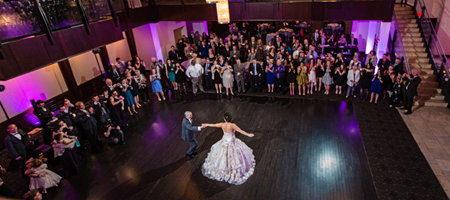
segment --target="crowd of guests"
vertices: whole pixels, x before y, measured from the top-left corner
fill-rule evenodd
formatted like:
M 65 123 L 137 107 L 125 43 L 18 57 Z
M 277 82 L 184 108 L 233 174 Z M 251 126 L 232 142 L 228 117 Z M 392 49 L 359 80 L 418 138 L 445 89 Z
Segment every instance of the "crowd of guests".
M 392 63 L 388 53 L 378 60 L 374 51 L 365 57 L 365 62 L 361 62 L 359 53 L 355 53 L 353 60 L 347 61 L 341 53 L 335 54 L 316 51 L 326 37 L 322 31 L 317 31 L 301 40 L 296 34 L 289 38 L 278 36 L 267 44 L 263 44 L 262 40 L 250 35 L 245 22 L 240 32 L 222 39 L 215 34 L 201 34 L 192 32 L 188 37 L 184 36 L 169 52 L 166 62 L 152 58 L 149 67 L 137 56 L 126 62 L 118 58 L 110 67 L 102 94 L 94 96 L 89 103 L 77 102 L 73 105 L 69 99 L 65 99 L 59 110 L 54 112 L 42 101 L 37 101 L 34 113 L 39 119 L 44 129 L 44 142 L 52 146 L 55 158 L 59 158 L 64 170 L 58 174 L 52 171 L 54 165 L 47 163 L 48 159 L 43 157 L 42 151 L 33 149 L 28 136 L 14 124 L 8 126 L 8 135 L 5 139 L 5 144 L 12 157 L 12 163 L 18 163 L 25 185 L 25 199 L 37 199 L 51 187 L 57 186 L 61 179 L 80 174 L 83 152 L 89 145 L 93 153 L 98 152 L 106 141 L 112 144 L 125 144 L 122 128 L 129 126 L 131 116 L 138 113 L 139 108 L 151 100 L 150 91 L 154 93 L 158 101 L 167 100 L 164 91 L 172 90 L 181 95 L 187 94 L 187 85 L 192 83 L 192 91 L 195 95 L 206 90 L 212 90 L 219 94 L 234 95 L 236 91 L 240 93 L 246 93 L 246 89 L 251 88 L 252 92 L 261 94 L 264 90 L 275 95 L 284 95 L 289 89 L 289 95 L 303 96 L 318 93 L 343 95 L 347 98 L 356 98 L 365 99 L 376 105 L 381 99 L 388 98 L 390 107 L 401 107 L 408 110 L 405 114 L 410 114 L 414 98 L 417 94 L 417 88 L 420 82 L 419 71 L 414 70 L 412 74 L 404 73 L 401 58 L 396 57 Z M 11 190 L 6 186 L 0 176 L 0 196 L 15 197 Z M 346 45 L 356 45 L 352 35 L 350 41 L 345 41 Z M 4 174 L 5 170 L 0 165 L 0 172 Z

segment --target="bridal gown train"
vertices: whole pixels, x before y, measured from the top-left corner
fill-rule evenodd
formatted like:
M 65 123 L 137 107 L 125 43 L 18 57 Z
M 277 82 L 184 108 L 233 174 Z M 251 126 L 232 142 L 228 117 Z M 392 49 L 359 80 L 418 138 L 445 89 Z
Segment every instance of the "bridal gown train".
M 242 184 L 254 173 L 255 163 L 253 152 L 246 144 L 239 139 L 235 137 L 234 131 L 231 133 L 224 133 L 223 138 L 212 146 L 211 150 L 202 166 L 202 171 L 203 175 L 211 179 L 215 180 L 229 182 L 227 183 L 238 185 Z

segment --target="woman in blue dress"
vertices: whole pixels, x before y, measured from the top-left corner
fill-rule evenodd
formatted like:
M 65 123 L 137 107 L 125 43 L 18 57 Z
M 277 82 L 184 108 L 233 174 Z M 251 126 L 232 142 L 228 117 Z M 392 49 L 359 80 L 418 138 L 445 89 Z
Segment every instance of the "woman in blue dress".
M 200 46 L 199 48 L 199 52 L 202 59 L 207 59 L 208 55 L 208 47 L 205 42 L 206 41 L 202 41 Z
M 139 108 L 142 106 L 139 103 L 139 95 L 138 82 L 135 75 L 132 76 L 131 74 L 133 74 L 130 72 L 125 72 L 125 76 L 127 80 L 128 83 L 130 83 L 130 90 L 137 108 Z M 137 71 L 139 71 L 138 69 Z
M 376 105 L 379 97 L 379 96 L 382 92 L 382 85 L 383 81 L 381 77 L 381 69 L 379 69 L 378 68 L 377 73 L 372 80 L 373 82 L 371 88 L 371 96 L 370 103 L 372 103 L 375 95 L 375 103 Z
M 267 81 L 268 87 L 268 92 L 273 92 L 274 88 L 274 68 L 273 61 L 271 58 L 268 63 L 268 66 L 266 66 Z
M 152 90 L 157 96 L 159 101 L 161 101 L 161 96 L 165 101 L 164 92 L 162 90 L 162 88 L 160 80 L 161 78 L 159 74 L 157 74 L 155 69 L 152 69 L 151 72 L 150 79 L 149 79 L 152 85 Z
M 175 81 L 175 69 L 176 71 L 175 64 L 169 59 L 167 59 L 167 61 L 165 65 L 166 75 L 167 73 L 167 79 L 169 79 L 169 80 L 172 84 L 175 91 L 179 90 L 178 89 L 177 84 Z
M 125 104 L 125 108 L 126 106 L 128 110 L 130 115 L 133 115 L 131 111 L 132 111 L 137 114 L 137 112 L 135 109 L 135 102 L 133 96 L 131 92 L 131 86 L 129 82 L 128 83 L 126 78 L 122 78 L 121 80 L 121 84 L 120 86 L 124 100 Z

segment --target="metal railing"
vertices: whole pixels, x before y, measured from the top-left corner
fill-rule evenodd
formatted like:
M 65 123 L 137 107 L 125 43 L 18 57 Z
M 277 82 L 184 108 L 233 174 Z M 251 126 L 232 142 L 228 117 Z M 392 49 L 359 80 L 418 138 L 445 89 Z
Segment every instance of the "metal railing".
M 401 33 L 398 31 L 400 30 L 396 16 L 394 11 L 392 18 L 391 26 L 390 31 L 390 39 L 392 43 L 391 52 L 391 56 L 392 58 L 392 53 L 395 53 L 397 57 L 401 58 L 404 68 L 408 74 L 411 74 L 410 66 L 409 65 L 405 50 L 403 44 Z

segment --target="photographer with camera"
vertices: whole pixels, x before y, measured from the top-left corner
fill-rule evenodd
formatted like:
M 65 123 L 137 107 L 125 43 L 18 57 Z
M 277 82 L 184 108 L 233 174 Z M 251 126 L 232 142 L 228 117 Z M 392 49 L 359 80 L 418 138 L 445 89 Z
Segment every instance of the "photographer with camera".
M 105 130 L 104 135 L 109 139 L 112 144 L 120 144 L 123 145 L 124 143 L 125 145 L 123 132 L 117 124 L 113 122 L 109 119 L 104 124 Z

